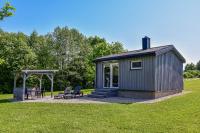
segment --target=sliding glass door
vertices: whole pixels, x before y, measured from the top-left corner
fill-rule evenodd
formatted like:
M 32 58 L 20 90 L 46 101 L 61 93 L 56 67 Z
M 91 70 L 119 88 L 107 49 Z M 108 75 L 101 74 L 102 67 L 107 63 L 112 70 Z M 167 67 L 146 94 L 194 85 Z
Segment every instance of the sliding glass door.
M 104 80 L 103 78 L 104 82 L 104 88 L 116 88 L 118 87 L 119 77 L 119 67 L 118 63 L 106 63 L 108 64 L 104 64 L 104 71 L 102 72 L 104 72 L 103 76 L 104 74 Z
M 111 79 L 110 81 L 111 78 L 110 77 L 111 73 L 110 64 L 105 64 L 104 67 L 104 87 L 110 87 L 110 83 Z
M 112 87 L 118 87 L 118 82 L 119 74 L 118 76 L 119 72 L 119 65 L 117 64 L 113 64 L 112 67 Z

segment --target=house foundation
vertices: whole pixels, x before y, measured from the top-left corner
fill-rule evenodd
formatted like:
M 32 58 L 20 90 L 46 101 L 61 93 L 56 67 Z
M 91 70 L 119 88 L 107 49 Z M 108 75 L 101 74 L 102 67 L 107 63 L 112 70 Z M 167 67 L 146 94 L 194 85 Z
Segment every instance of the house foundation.
M 164 92 L 148 91 L 141 91 L 125 90 L 119 90 L 118 92 L 118 96 L 121 97 L 131 98 L 140 99 L 154 99 L 166 96 L 171 95 L 178 93 L 180 93 L 183 91 L 181 90 L 173 90 Z

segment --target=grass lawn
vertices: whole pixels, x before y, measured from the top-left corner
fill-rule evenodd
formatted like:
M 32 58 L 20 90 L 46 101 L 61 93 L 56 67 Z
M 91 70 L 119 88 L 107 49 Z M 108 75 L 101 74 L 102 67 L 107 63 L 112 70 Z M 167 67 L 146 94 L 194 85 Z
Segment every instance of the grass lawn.
M 175 133 L 195 133 L 193 132 L 200 133 L 200 80 L 186 80 L 185 83 L 185 87 L 187 91 L 193 91 L 190 93 L 177 97 L 172 98 L 168 100 L 152 104 L 65 104 L 31 103 L 12 103 L 8 102 L 8 98 L 12 97 L 12 95 L 0 95 L 0 132 L 20 132 L 18 133 L 27 132 L 59 132 L 57 133 L 66 132 L 84 132 L 88 133 L 99 132 L 111 132 L 115 133 L 120 132 L 127 132 L 150 133 L 168 133 L 166 132 Z

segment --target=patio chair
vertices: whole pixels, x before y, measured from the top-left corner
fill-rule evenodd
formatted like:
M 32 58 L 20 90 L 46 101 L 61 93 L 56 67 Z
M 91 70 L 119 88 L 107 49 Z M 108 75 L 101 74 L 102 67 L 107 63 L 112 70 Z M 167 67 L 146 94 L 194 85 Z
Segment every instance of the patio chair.
M 83 96 L 83 92 L 81 92 L 82 86 L 76 86 L 72 92 L 71 90 L 71 92 L 66 94 L 62 97 L 64 97 L 64 99 L 76 98 L 77 96 L 82 97 Z
M 37 98 L 41 98 L 42 96 L 42 92 L 40 88 L 36 88 L 36 89 L 35 93 L 37 94 L 35 94 Z
M 68 87 L 64 90 L 64 94 L 66 94 L 64 95 L 71 94 L 72 87 Z
M 75 98 L 78 96 L 82 96 L 81 97 L 83 96 L 83 92 L 81 92 L 82 86 L 76 86 L 73 91 L 72 91 L 69 93 L 64 94 L 63 98 L 64 96 L 64 99 Z
M 67 87 L 64 91 L 64 93 L 58 93 L 58 95 L 54 96 L 54 99 L 61 99 L 65 98 L 65 95 L 71 94 L 71 87 Z
M 70 93 L 72 94 L 74 98 L 78 96 L 82 96 L 81 97 L 83 96 L 83 92 L 81 91 L 82 87 L 83 86 L 76 86 L 74 89 L 74 91 Z

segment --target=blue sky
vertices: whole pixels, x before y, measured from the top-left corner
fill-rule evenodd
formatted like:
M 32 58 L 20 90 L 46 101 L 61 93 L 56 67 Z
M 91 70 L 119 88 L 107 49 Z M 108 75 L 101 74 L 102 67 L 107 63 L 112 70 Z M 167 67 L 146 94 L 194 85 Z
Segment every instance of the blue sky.
M 125 49 L 132 50 L 141 48 L 141 38 L 146 35 L 150 37 L 152 42 L 152 46 L 156 46 L 172 44 L 182 53 L 188 62 L 197 62 L 200 58 L 200 0 L 125 0 L 9 0 L 16 8 L 15 15 L 0 22 L 0 28 L 6 31 L 12 32 L 16 32 L 20 31 L 29 34 L 34 30 L 36 30 L 41 34 L 45 34 L 52 31 L 57 26 L 66 26 L 77 29 L 84 34 L 88 36 L 93 35 L 91 36 L 97 35 L 104 38 L 110 42 L 115 41 L 123 42 Z M 3 1 L 1 0 L 0 5 L 2 6 Z

